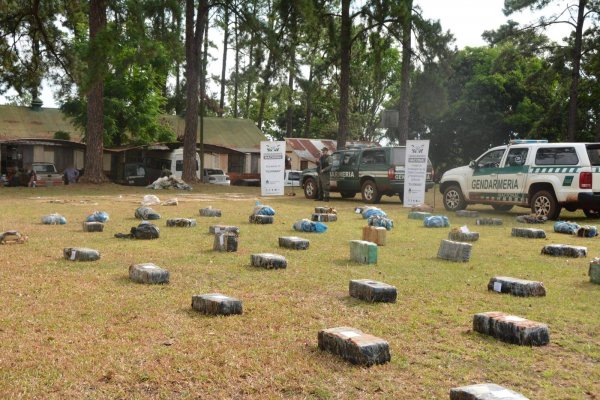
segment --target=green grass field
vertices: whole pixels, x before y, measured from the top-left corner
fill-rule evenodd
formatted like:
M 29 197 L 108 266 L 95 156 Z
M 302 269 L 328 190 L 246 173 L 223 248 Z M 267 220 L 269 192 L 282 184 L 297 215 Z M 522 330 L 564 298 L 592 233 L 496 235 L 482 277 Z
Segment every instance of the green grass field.
M 60 188 L 0 188 L 0 231 L 15 229 L 30 236 L 27 244 L 0 246 L 0 398 L 64 399 L 68 398 L 257 399 L 296 398 L 335 399 L 448 399 L 449 388 L 492 381 L 534 399 L 600 399 L 600 286 L 590 283 L 587 274 L 590 259 L 600 255 L 600 238 L 580 238 L 554 233 L 551 222 L 533 227 L 546 229 L 548 239 L 514 239 L 510 234 L 512 226 L 521 226 L 514 217 L 529 211 L 519 208 L 503 214 L 483 206 L 470 207 L 485 217 L 504 218 L 503 226 L 476 226 L 473 218 L 459 218 L 442 210 L 440 193 L 436 193 L 436 213 L 448 215 L 454 228 L 466 224 L 481 235 L 467 264 L 448 262 L 436 258 L 440 240 L 447 238 L 448 228 L 424 228 L 421 221 L 407 219 L 408 210 L 395 198 L 384 197 L 380 206 L 395 222 L 394 230 L 388 232 L 387 245 L 378 249 L 378 265 L 361 265 L 350 262 L 348 240 L 359 239 L 365 222 L 353 209 L 364 204 L 358 199 L 342 200 L 337 196 L 329 204 L 338 210 L 338 220 L 323 234 L 293 232 L 294 221 L 310 217 L 314 207 L 325 204 L 305 199 L 296 187 L 296 197 L 260 198 L 259 188 L 199 186 L 192 192 L 158 191 L 113 185 L 93 186 L 73 185 Z M 317 334 L 320 329 L 346 325 L 388 340 L 393 358 L 389 364 L 367 368 L 355 366 L 317 348 Z M 508 344 L 472 331 L 472 314 L 500 310 L 550 325 L 550 345 L 530 348 Z M 127 231 L 138 223 L 133 214 L 144 194 L 155 194 L 162 200 L 178 197 L 179 206 L 154 206 L 160 215 L 161 239 L 146 242 L 113 238 L 114 233 Z M 243 316 L 208 317 L 191 310 L 191 295 L 218 292 L 243 300 Z M 370 278 L 397 286 L 399 300 L 394 304 L 370 304 L 348 297 L 349 279 Z M 495 274 L 545 282 L 547 297 L 521 298 L 488 292 L 487 283 Z M 170 271 L 171 281 L 168 285 L 151 286 L 132 283 L 128 278 L 128 265 L 150 261 Z M 241 229 L 238 253 L 212 252 L 213 238 L 207 227 L 218 223 L 236 225 Z M 555 243 L 588 246 L 589 256 L 582 259 L 554 258 L 539 254 L 543 245 Z M 250 267 L 250 254 L 268 251 L 286 256 L 289 267 L 284 270 L 267 270 Z M 78 246 L 101 250 L 101 261 L 77 264 L 63 259 L 62 248 Z M 276 209 L 275 225 L 252 225 L 247 223 L 256 199 Z M 102 233 L 83 233 L 81 224 L 87 215 L 96 210 L 108 211 L 110 219 Z M 295 235 L 311 239 L 308 251 L 279 249 L 277 237 Z M 166 228 L 166 218 L 197 218 L 196 228 Z M 52 212 L 64 214 L 69 224 L 61 226 L 41 225 L 41 217 Z M 223 210 L 222 218 L 199 217 L 199 209 L 210 206 Z M 582 213 L 563 213 L 565 219 L 600 225 L 600 220 L 585 220 Z M 429 191 L 428 204 L 435 202 Z

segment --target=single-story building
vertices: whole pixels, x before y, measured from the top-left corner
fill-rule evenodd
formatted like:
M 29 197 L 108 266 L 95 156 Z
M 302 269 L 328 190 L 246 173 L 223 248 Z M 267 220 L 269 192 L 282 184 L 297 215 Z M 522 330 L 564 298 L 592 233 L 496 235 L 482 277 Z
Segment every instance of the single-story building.
M 286 155 L 288 158 L 290 169 L 295 170 L 301 170 L 315 167 L 321 154 L 321 150 L 325 147 L 329 149 L 330 153 L 337 149 L 337 141 L 330 139 L 319 139 L 297 138 L 286 138 Z M 379 146 L 379 144 L 370 142 L 348 141 L 346 146 Z

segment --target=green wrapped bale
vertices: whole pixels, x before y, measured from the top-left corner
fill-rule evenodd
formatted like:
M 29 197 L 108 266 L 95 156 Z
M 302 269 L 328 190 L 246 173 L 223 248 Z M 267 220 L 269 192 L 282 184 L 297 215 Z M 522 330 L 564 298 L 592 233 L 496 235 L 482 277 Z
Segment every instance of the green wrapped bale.
M 590 263 L 588 272 L 590 277 L 591 282 L 596 284 L 600 284 L 600 258 L 594 258 Z
M 377 245 L 376 243 L 360 240 L 350 240 L 350 260 L 356 262 L 364 264 L 377 264 Z

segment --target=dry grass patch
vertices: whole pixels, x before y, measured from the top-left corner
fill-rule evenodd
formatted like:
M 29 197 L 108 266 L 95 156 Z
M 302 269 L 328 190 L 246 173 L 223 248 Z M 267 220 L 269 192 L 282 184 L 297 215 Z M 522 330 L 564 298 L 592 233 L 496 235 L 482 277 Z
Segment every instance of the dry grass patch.
M 511 238 L 510 231 L 522 209 L 499 215 L 487 207 L 476 207 L 484 216 L 504 218 L 503 226 L 475 226 L 474 219 L 449 216 L 452 226 L 467 225 L 481 234 L 469 263 L 452 263 L 435 258 L 440 240 L 447 237 L 448 228 L 424 229 L 420 221 L 410 220 L 399 202 L 386 197 L 380 206 L 396 221 L 385 247 L 380 247 L 377 266 L 349 263 L 349 240 L 359 238 L 366 222 L 353 212 L 361 201 L 336 199 L 329 204 L 338 209 L 339 217 L 324 234 L 299 234 L 290 228 L 296 220 L 309 217 L 317 203 L 298 196 L 260 199 L 277 210 L 274 225 L 252 225 L 247 222 L 260 189 L 201 185 L 193 192 L 156 191 L 112 185 L 96 187 L 75 185 L 62 188 L 0 188 L 0 230 L 16 229 L 30 236 L 28 244 L 0 246 L 0 292 L 3 302 L 0 314 L 0 398 L 317 398 L 321 399 L 374 398 L 447 399 L 450 387 L 482 382 L 496 382 L 534 399 L 596 399 L 600 397 L 600 286 L 591 284 L 586 274 L 590 257 L 600 256 L 599 240 L 553 234 L 551 222 L 540 226 L 548 232 L 547 240 Z M 390 341 L 392 363 L 368 368 L 356 367 L 317 349 L 317 330 L 341 325 L 352 326 Z M 491 310 L 503 311 L 550 324 L 551 344 L 537 348 L 514 346 L 471 332 L 472 314 Z M 133 212 L 144 194 L 156 194 L 163 200 L 177 196 L 179 206 L 154 206 L 160 215 L 161 238 L 153 241 L 122 240 L 112 236 L 138 224 Z M 191 295 L 217 291 L 244 301 L 244 315 L 212 318 L 191 310 Z M 496 274 L 543 281 L 549 294 L 543 298 L 519 298 L 487 292 L 487 282 Z M 370 304 L 348 297 L 349 279 L 372 278 L 398 287 L 398 301 L 394 304 Z M 147 286 L 130 282 L 126 274 L 130 263 L 152 262 L 170 271 L 170 285 Z M 242 229 L 237 253 L 213 252 L 208 226 L 218 223 L 236 225 Z M 554 242 L 588 246 L 588 259 L 553 258 L 540 255 L 541 246 Z M 273 252 L 286 256 L 289 265 L 286 270 L 267 270 L 250 267 L 250 253 Z M 75 263 L 62 259 L 62 248 L 82 246 L 102 251 L 100 262 Z M 103 233 L 83 233 L 81 224 L 85 217 L 97 209 L 111 215 Z M 278 248 L 278 236 L 303 236 L 311 240 L 309 251 L 300 251 Z M 197 218 L 197 228 L 166 228 L 166 218 Z M 41 216 L 57 211 L 69 220 L 65 226 L 41 225 Z M 199 217 L 199 209 L 209 206 L 223 210 L 222 218 Z M 564 214 L 580 223 L 599 222 L 584 220 L 582 214 Z

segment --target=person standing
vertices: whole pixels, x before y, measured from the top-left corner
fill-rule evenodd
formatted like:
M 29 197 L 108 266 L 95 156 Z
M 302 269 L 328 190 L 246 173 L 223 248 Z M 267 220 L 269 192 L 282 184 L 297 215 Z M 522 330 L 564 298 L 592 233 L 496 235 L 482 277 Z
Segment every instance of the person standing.
M 69 167 L 65 169 L 64 174 L 64 178 L 65 184 L 75 184 L 77 181 L 79 177 L 79 171 L 72 166 L 71 164 Z
M 319 176 L 319 193 L 318 200 L 329 201 L 330 170 L 331 168 L 331 157 L 329 154 L 329 150 L 327 147 L 323 147 L 319 160 L 318 164 L 317 169 Z

